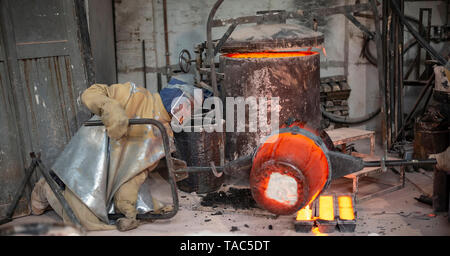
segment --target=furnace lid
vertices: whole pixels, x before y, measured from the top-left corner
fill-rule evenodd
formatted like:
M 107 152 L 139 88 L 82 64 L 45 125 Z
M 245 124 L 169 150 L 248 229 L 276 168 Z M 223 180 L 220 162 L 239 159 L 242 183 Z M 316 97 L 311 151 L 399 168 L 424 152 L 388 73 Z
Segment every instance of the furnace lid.
M 324 37 L 322 33 L 314 31 L 304 26 L 293 24 L 262 24 L 253 26 L 237 28 L 223 45 L 220 51 L 223 53 L 248 52 L 252 52 L 280 50 L 288 50 L 302 48 L 317 47 L 321 47 L 324 41 Z

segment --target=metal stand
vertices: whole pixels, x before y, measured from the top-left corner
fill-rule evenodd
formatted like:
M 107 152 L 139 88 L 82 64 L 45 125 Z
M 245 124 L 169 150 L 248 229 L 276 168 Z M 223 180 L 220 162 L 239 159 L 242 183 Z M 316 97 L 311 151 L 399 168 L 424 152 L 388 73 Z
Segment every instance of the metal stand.
M 55 180 L 51 176 L 52 171 L 43 164 L 40 158 L 40 153 L 31 152 L 30 154 L 32 161 L 31 165 L 27 168 L 25 177 L 16 192 L 13 201 L 7 211 L 5 218 L 0 219 L 0 225 L 12 221 L 12 217 L 15 209 L 33 172 L 37 166 L 47 182 L 73 224 L 78 227 L 83 227 L 63 196 L 63 190 Z M 173 204 L 173 210 L 167 213 L 159 214 L 148 213 L 146 214 L 139 214 L 135 217 L 142 220 L 161 219 L 168 219 L 174 217 L 178 211 L 179 205 L 177 188 L 174 176 L 174 166 L 170 151 L 169 137 L 163 124 L 156 120 L 152 119 L 131 119 L 129 123 L 130 125 L 147 124 L 156 126 L 159 130 L 162 136 L 163 144 L 167 165 L 167 169 L 172 196 Z M 105 125 L 99 120 L 95 120 L 93 121 L 88 121 L 83 124 L 86 126 L 100 126 Z M 109 219 L 114 221 L 125 216 L 121 214 L 110 214 Z
M 156 126 L 159 130 L 162 136 L 163 144 L 167 166 L 167 170 L 168 174 L 169 182 L 171 189 L 173 204 L 173 210 L 167 213 L 159 214 L 148 213 L 144 214 L 137 214 L 136 218 L 142 220 L 163 219 L 167 219 L 171 218 L 176 215 L 179 209 L 179 204 L 177 188 L 174 175 L 174 166 L 172 158 L 170 152 L 170 144 L 168 135 L 164 126 L 161 122 L 153 119 L 130 119 L 129 122 L 130 125 L 135 125 L 144 124 Z M 103 122 L 100 120 L 92 120 L 84 123 L 85 126 L 104 126 Z M 109 214 L 108 216 L 110 220 L 116 220 L 125 216 L 122 214 Z
M 26 169 L 26 175 L 15 194 L 13 201 L 7 211 L 6 217 L 0 220 L 0 225 L 12 221 L 12 217 L 15 209 L 24 191 L 25 187 L 29 180 L 32 174 L 37 167 L 54 193 L 61 205 L 73 224 L 78 227 L 82 227 L 79 221 L 75 215 L 62 194 L 63 190 L 61 188 L 51 176 L 51 172 L 42 162 L 40 158 L 40 153 L 31 152 L 30 156 L 32 160 L 31 166 Z

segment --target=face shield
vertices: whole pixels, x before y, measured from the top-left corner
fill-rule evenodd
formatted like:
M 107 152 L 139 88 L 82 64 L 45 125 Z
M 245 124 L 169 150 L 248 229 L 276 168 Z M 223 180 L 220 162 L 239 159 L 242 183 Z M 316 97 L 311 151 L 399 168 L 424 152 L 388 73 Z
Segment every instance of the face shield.
M 182 95 L 173 99 L 170 112 L 175 120 L 181 125 L 184 123 L 188 122 L 191 118 L 192 109 L 192 105 L 190 100 L 185 93 L 183 91 Z

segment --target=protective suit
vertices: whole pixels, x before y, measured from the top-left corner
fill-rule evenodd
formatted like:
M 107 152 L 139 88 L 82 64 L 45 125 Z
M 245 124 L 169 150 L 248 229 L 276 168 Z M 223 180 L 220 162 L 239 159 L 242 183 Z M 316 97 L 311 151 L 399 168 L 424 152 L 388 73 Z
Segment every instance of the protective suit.
M 149 118 L 158 120 L 164 125 L 170 139 L 170 152 L 174 152 L 173 135 L 170 125 L 171 117 L 163 103 L 159 94 L 152 94 L 146 89 L 137 87 L 132 83 L 108 85 L 94 84 L 82 93 L 81 99 L 84 105 L 96 115 L 93 119 L 100 117 L 105 126 L 99 127 L 81 127 L 74 136 L 51 168 L 66 186 L 64 196 L 68 203 L 83 226 L 88 230 L 105 230 L 118 228 L 121 232 L 138 227 L 139 221 L 135 218 L 140 208 L 148 212 L 149 204 L 152 211 L 157 213 L 163 211 L 170 210 L 157 200 L 151 198 L 145 202 L 146 193 L 139 190 L 146 180 L 150 172 L 154 170 L 164 156 L 162 140 L 158 129 L 150 125 L 140 125 L 128 126 L 128 119 L 135 118 Z M 48 185 L 44 180 L 40 180 L 35 186 L 32 193 L 32 214 L 42 214 L 49 205 L 63 218 L 64 222 L 70 222 L 67 216 Z M 108 213 L 122 213 L 125 217 L 117 220 L 116 226 L 108 224 Z M 174 159 L 175 168 L 182 168 L 186 166 L 182 160 Z

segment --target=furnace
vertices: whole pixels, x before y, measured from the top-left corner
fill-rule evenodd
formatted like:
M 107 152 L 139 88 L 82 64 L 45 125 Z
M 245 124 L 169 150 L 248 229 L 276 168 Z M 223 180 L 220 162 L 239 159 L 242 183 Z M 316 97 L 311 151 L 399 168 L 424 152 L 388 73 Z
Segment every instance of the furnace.
M 288 122 L 299 121 L 315 129 L 319 128 L 321 119 L 320 108 L 320 55 L 319 51 L 324 39 L 322 34 L 302 26 L 282 23 L 275 24 L 260 24 L 235 30 L 221 48 L 221 52 L 219 68 L 220 72 L 224 74 L 224 79 L 221 85 L 222 89 L 222 98 L 231 97 L 241 97 L 245 99 L 252 97 L 257 100 L 261 98 L 278 99 L 279 109 L 274 109 L 275 105 L 269 103 L 266 110 L 261 108 L 257 110 L 267 112 L 267 125 L 271 126 L 271 115 L 277 113 L 280 126 Z M 272 130 L 259 129 L 255 132 L 250 132 L 247 126 L 250 126 L 252 110 L 247 109 L 245 113 L 246 131 L 240 132 L 227 133 L 226 144 L 226 160 L 233 160 L 251 153 Z M 235 126 L 239 125 L 235 119 Z

